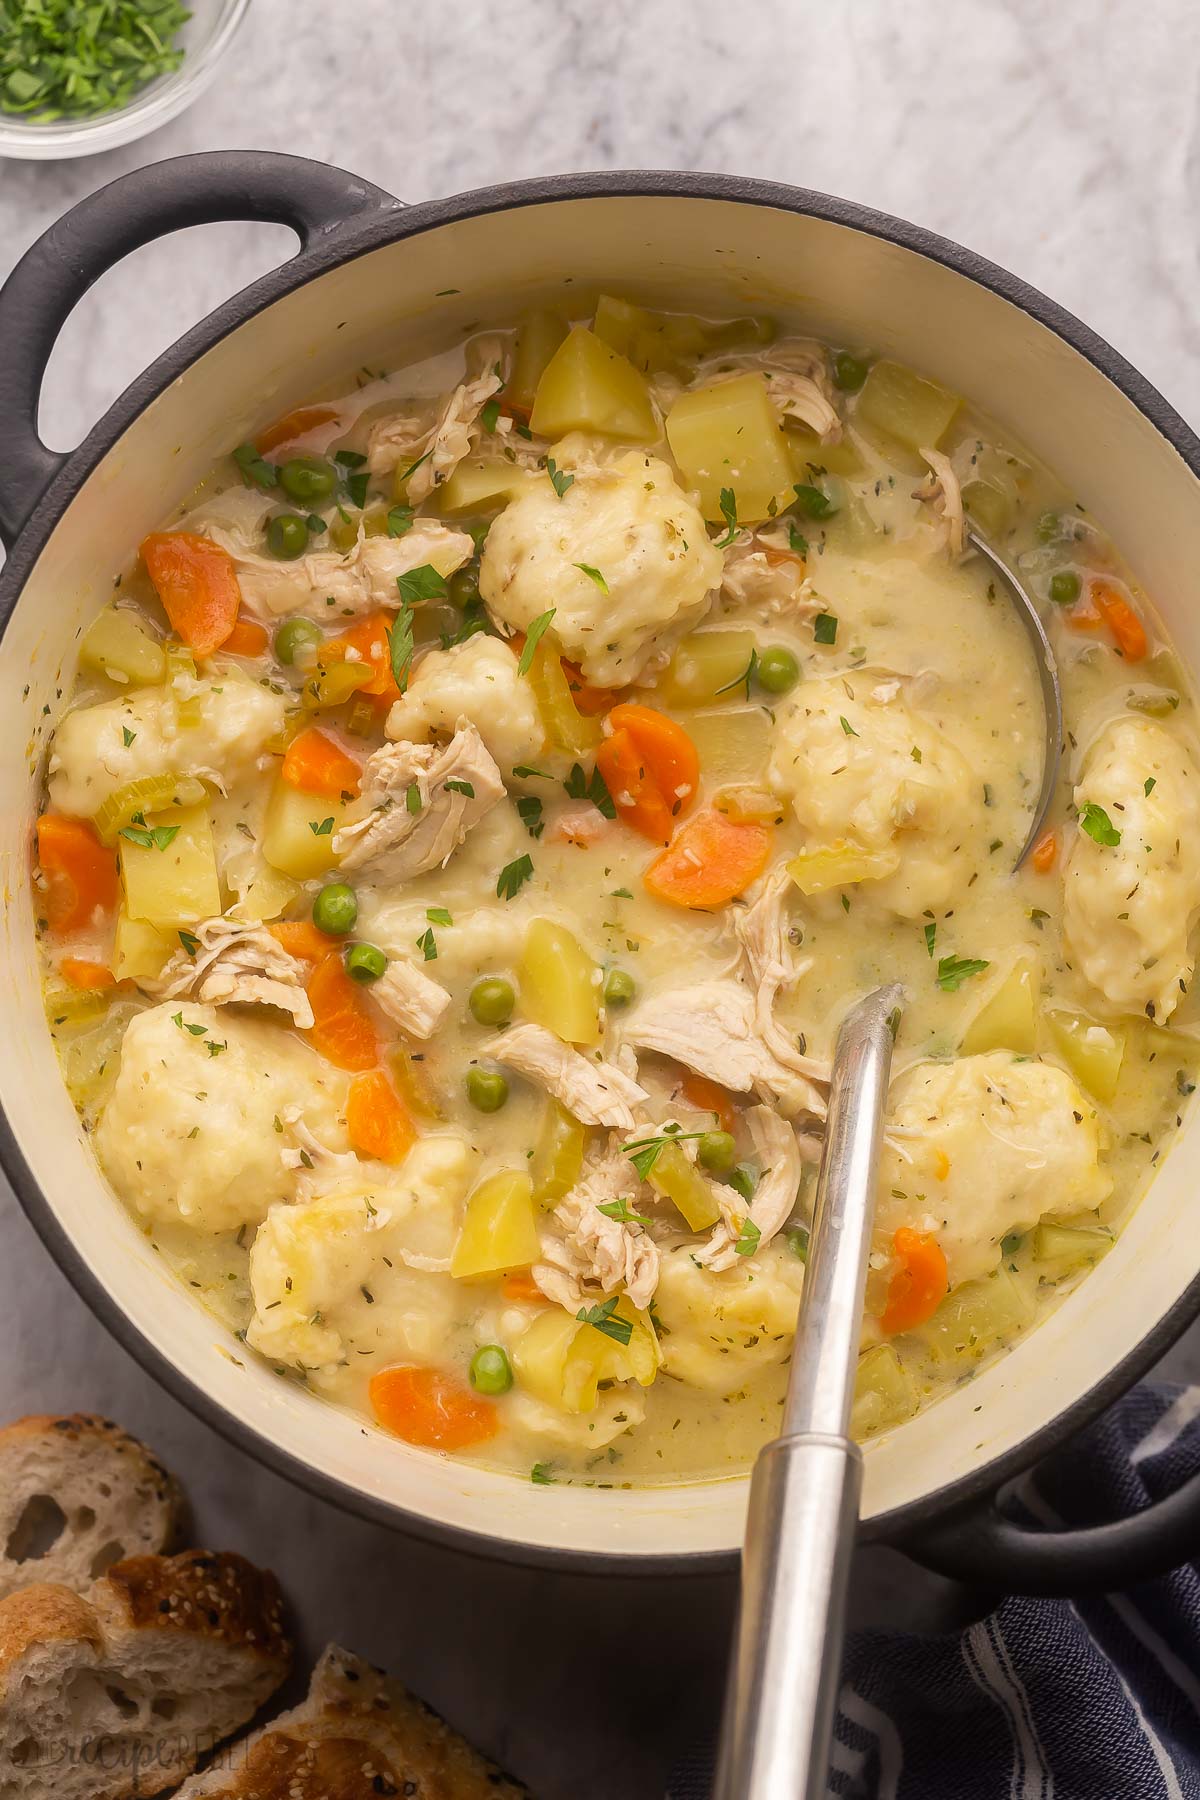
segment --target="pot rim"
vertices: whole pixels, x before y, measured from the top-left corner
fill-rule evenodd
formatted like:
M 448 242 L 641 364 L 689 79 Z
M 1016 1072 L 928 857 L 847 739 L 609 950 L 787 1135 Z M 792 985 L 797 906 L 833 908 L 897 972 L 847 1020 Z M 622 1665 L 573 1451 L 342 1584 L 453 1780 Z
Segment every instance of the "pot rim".
M 1054 333 L 1124 394 L 1200 478 L 1200 438 L 1158 390 L 1100 335 L 1024 280 L 962 245 L 917 225 L 840 197 L 752 177 L 696 172 L 618 170 L 561 174 L 499 184 L 440 199 L 360 215 L 226 300 L 174 342 L 124 390 L 51 479 L 14 544 L 0 577 L 0 637 L 4 635 L 28 576 L 62 516 L 100 462 L 148 406 L 201 356 L 262 311 L 326 272 L 391 244 L 464 219 L 547 203 L 610 198 L 724 201 L 808 216 L 896 244 L 995 294 Z M 311 1465 L 218 1403 L 150 1343 L 78 1253 L 22 1154 L 4 1108 L 0 1103 L 0 1165 L 44 1246 L 97 1318 L 148 1374 L 228 1442 L 311 1494 L 368 1521 L 480 1558 L 586 1574 L 678 1576 L 731 1571 L 740 1551 L 582 1551 L 490 1536 L 412 1512 L 397 1502 L 379 1500 Z M 1004 1486 L 1096 1416 L 1148 1370 L 1200 1313 L 1200 1274 L 1124 1358 L 1046 1425 L 965 1476 L 859 1524 L 860 1542 L 897 1542 Z

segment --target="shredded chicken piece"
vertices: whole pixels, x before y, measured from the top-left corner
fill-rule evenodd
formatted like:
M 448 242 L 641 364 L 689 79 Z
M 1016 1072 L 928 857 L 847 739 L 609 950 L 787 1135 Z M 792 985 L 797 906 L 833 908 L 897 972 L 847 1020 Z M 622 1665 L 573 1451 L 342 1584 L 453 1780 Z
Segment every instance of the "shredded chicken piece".
M 368 445 L 368 463 L 374 473 L 385 472 L 405 458 L 416 465 L 406 483 L 407 498 L 410 505 L 421 505 L 454 471 L 458 465 L 470 452 L 477 422 L 484 404 L 504 386 L 501 377 L 491 369 L 453 389 L 432 428 L 422 434 L 420 425 L 409 417 L 381 421 L 370 434 Z
M 914 498 L 934 505 L 945 531 L 947 549 L 953 559 L 963 555 L 966 545 L 966 522 L 959 480 L 948 457 L 935 449 L 922 447 L 918 453 L 930 466 L 930 473 L 913 493 Z
M 692 987 L 658 994 L 642 1005 L 623 1027 L 623 1036 L 637 1047 L 666 1055 L 735 1092 L 757 1092 L 781 1106 L 790 1116 L 803 1111 L 824 1118 L 826 1102 L 815 1082 L 828 1079 L 828 1066 L 795 1052 L 791 1065 L 781 1062 L 758 1034 L 754 996 L 739 980 L 718 979 Z
M 335 1181 L 361 1174 L 362 1165 L 355 1153 L 333 1151 L 309 1129 L 299 1106 L 290 1106 L 281 1113 L 280 1120 L 291 1140 L 291 1146 L 281 1151 L 281 1159 L 286 1167 L 304 1169 L 297 1191 L 299 1199 L 309 1199 L 324 1191 Z M 369 1219 L 367 1229 L 379 1229 L 388 1222 L 391 1214 L 378 1209 Z
M 372 997 L 391 1021 L 410 1036 L 422 1040 L 431 1039 L 452 1003 L 451 994 L 414 964 L 401 958 L 392 958 L 382 976 L 371 987 Z
M 797 959 L 792 946 L 785 902 L 794 889 L 786 870 L 780 867 L 766 878 L 760 894 L 749 906 L 732 908 L 728 916 L 731 928 L 741 947 L 750 981 L 755 990 L 755 1024 L 759 1035 L 778 1061 L 808 1078 L 824 1082 L 829 1080 L 829 1068 L 802 1052 L 796 1040 L 775 1018 L 775 1002 L 781 991 L 795 984 L 812 966 L 813 958 Z
M 773 401 L 782 413 L 796 418 L 808 426 L 825 442 L 836 443 L 842 437 L 842 424 L 835 406 L 819 381 L 813 376 L 791 372 L 769 372 L 768 387 Z
M 422 444 L 428 430 L 419 418 L 398 414 L 376 420 L 369 431 L 367 445 L 368 467 L 373 475 L 386 475 L 402 463 L 406 466 L 422 453 Z
M 824 440 L 833 444 L 842 437 L 842 423 L 833 399 L 827 357 L 823 347 L 807 339 L 777 343 L 767 348 L 720 355 L 718 368 L 714 371 L 711 358 L 701 364 L 693 386 L 701 386 L 751 370 L 762 370 L 772 398 L 779 410 L 799 420 Z
M 506 795 L 499 769 L 473 726 L 463 725 L 446 746 L 403 743 L 385 745 L 372 753 L 363 770 L 363 795 L 371 810 L 362 818 L 339 829 L 333 846 L 344 870 L 373 864 L 375 877 L 400 883 L 446 862 L 471 829 Z
M 490 1055 L 548 1091 L 582 1123 L 631 1131 L 635 1123 L 633 1108 L 649 1098 L 645 1090 L 614 1064 L 587 1058 L 540 1025 L 522 1024 L 503 1031 L 489 1046 Z
M 805 559 L 785 544 L 761 533 L 736 541 L 727 552 L 722 579 L 722 592 L 726 598 L 739 605 L 762 606 L 769 617 L 784 616 L 806 619 L 816 615 L 821 606 L 807 577 Z
M 549 1228 L 542 1232 L 542 1260 L 533 1266 L 532 1277 L 546 1297 L 573 1311 L 587 1303 L 589 1286 L 609 1294 L 623 1287 L 634 1307 L 646 1308 L 657 1286 L 660 1264 L 658 1246 L 639 1223 L 614 1219 L 599 1210 L 600 1206 L 623 1198 L 633 1201 L 642 1185 L 628 1158 L 612 1148 L 585 1167 L 580 1179 L 555 1208 Z
M 173 954 L 157 980 L 139 983 L 146 991 L 165 998 L 188 997 L 212 1006 L 230 1003 L 270 1005 L 289 1012 L 298 1028 L 309 1029 L 315 1021 L 305 988 L 307 967 L 289 954 L 260 921 L 242 922 L 217 916 L 198 926 L 194 935 L 198 946 L 193 956 L 184 947 Z
M 465 564 L 475 552 L 470 536 L 436 520 L 419 520 L 401 537 L 381 536 L 367 537 L 361 528 L 355 545 L 344 554 L 329 550 L 312 551 L 290 562 L 262 556 L 245 548 L 235 533 L 213 526 L 208 533 L 234 556 L 243 605 L 248 612 L 264 620 L 298 613 L 326 622 L 398 604 L 397 579 L 426 563 L 447 577 Z
M 735 1267 L 738 1260 L 737 1245 L 748 1222 L 757 1232 L 751 1254 L 772 1240 L 795 1207 L 802 1168 L 802 1154 L 793 1128 L 770 1107 L 760 1106 L 749 1109 L 745 1116 L 762 1172 L 747 1214 L 738 1217 L 723 1196 L 734 1191 L 717 1189 L 724 1214 L 705 1247 L 696 1252 L 696 1261 L 716 1271 Z

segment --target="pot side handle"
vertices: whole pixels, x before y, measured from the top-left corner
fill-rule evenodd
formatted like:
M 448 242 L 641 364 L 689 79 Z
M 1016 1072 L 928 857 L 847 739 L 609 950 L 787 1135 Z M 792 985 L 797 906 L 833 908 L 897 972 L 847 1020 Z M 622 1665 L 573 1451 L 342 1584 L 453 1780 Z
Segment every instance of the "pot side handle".
M 1197 1473 L 1172 1494 L 1120 1519 L 1084 1528 L 1034 1529 L 1004 1513 L 994 1492 L 967 1502 L 932 1524 L 903 1535 L 896 1546 L 914 1560 L 937 1573 L 998 1592 L 1065 1598 L 1087 1593 L 1117 1591 L 1163 1576 L 1200 1555 L 1200 1477 Z
M 25 253 L 0 291 L 0 442 L 4 447 L 0 484 L 0 539 L 10 548 L 66 457 L 45 447 L 38 434 L 38 406 L 44 372 L 58 334 L 76 304 L 94 282 L 131 251 L 177 229 L 213 222 L 262 220 L 287 225 L 299 235 L 301 252 L 360 222 L 364 215 L 397 209 L 401 202 L 353 174 L 323 163 L 284 154 L 224 151 L 183 156 L 139 168 L 90 195 L 55 223 Z

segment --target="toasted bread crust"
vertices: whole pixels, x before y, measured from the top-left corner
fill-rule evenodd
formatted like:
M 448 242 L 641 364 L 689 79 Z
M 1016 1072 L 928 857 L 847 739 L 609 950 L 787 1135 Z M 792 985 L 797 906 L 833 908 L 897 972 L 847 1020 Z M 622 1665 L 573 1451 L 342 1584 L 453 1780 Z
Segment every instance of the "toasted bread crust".
M 0 1600 L 0 1699 L 7 1680 L 17 1663 L 32 1650 L 47 1647 L 53 1643 L 71 1641 L 87 1644 L 98 1651 L 103 1639 L 94 1608 L 84 1599 L 65 1587 L 55 1584 L 44 1584 L 23 1589 Z
M 234 1553 L 217 1554 L 196 1550 L 169 1557 L 137 1556 L 114 1565 L 95 1587 L 97 1605 L 103 1607 L 105 1593 L 125 1624 L 140 1628 L 166 1625 L 220 1639 L 228 1645 L 250 1648 L 286 1661 L 290 1655 L 283 1596 L 275 1576 Z
M 20 1439 L 55 1435 L 75 1444 L 87 1436 L 106 1441 L 116 1454 L 130 1456 L 156 1478 L 160 1486 L 156 1497 L 178 1510 L 182 1501 L 181 1491 L 175 1479 L 144 1444 L 113 1421 L 90 1413 L 27 1415 L 0 1429 L 0 1458 L 7 1443 Z

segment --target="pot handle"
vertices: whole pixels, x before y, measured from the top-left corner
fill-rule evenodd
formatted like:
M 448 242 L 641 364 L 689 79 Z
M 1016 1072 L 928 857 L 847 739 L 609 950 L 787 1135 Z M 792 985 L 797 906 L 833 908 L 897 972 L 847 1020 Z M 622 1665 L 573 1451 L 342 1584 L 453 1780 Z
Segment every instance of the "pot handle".
M 902 1536 L 896 1547 L 935 1573 L 998 1592 L 1064 1598 L 1091 1592 L 1111 1592 L 1161 1577 L 1200 1555 L 1200 1474 L 1195 1474 L 1171 1494 L 1121 1518 L 1098 1525 L 1060 1530 L 1031 1528 L 1001 1510 L 996 1492 L 969 1500 L 932 1524 Z
M 185 156 L 141 167 L 91 194 L 49 228 L 22 257 L 0 291 L 0 538 L 10 549 L 44 491 L 68 458 L 45 447 L 38 434 L 38 406 L 44 371 L 61 327 L 89 286 L 128 253 L 165 234 L 193 225 L 233 220 L 263 220 L 290 226 L 300 238 L 301 252 L 357 223 L 364 215 L 398 208 L 401 202 L 361 178 L 327 164 L 284 154 L 223 151 Z

